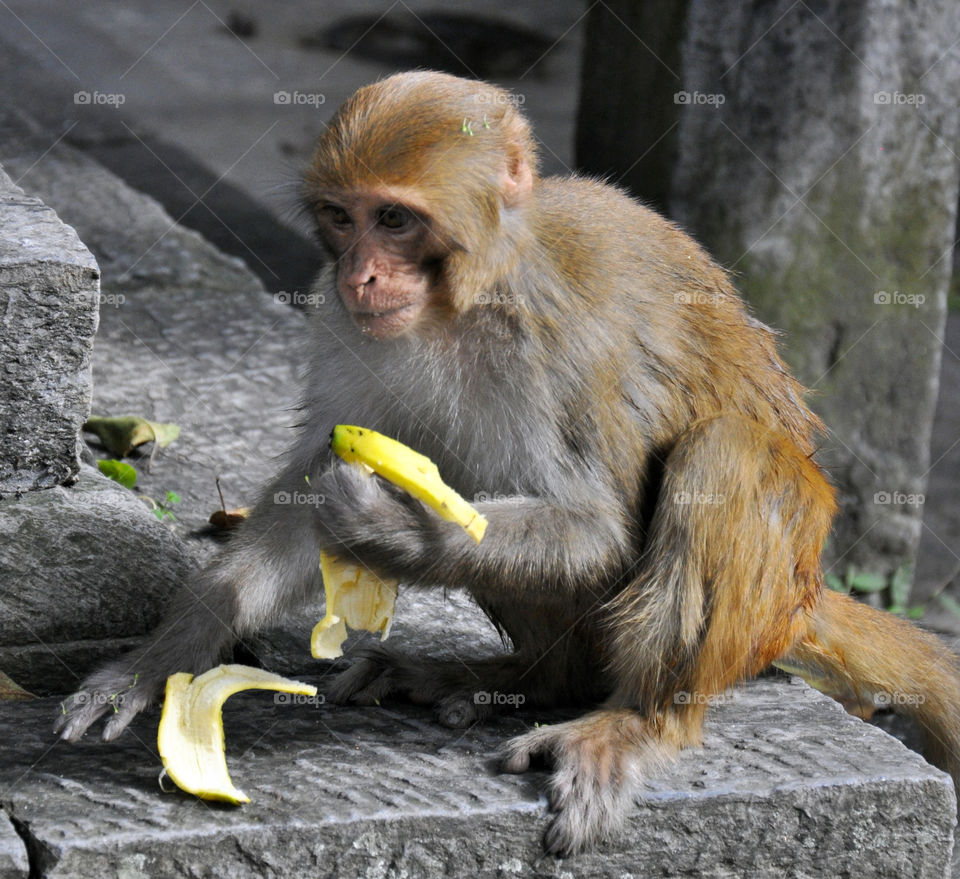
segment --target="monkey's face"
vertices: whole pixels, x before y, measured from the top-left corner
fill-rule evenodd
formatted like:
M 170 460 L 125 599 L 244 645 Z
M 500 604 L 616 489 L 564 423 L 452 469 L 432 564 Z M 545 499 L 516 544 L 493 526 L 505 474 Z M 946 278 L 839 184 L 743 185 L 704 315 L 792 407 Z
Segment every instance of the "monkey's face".
M 316 193 L 312 198 L 319 236 L 337 262 L 337 293 L 361 331 L 377 339 L 396 338 L 425 323 L 428 309 L 440 303 L 440 269 L 446 249 L 434 232 L 427 214 L 406 204 L 387 192 L 336 193 Z

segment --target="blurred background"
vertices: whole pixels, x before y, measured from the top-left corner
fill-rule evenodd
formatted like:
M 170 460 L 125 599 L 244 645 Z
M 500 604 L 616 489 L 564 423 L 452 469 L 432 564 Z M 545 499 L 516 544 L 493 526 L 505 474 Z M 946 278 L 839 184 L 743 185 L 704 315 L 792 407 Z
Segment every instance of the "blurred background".
M 615 181 L 686 228 L 732 273 L 757 316 L 782 331 L 782 353 L 807 386 L 829 429 L 818 455 L 840 492 L 843 509 L 827 550 L 831 586 L 959 632 L 957 573 L 960 568 L 960 323 L 947 309 L 957 235 L 960 6 L 944 0 L 915 4 L 883 2 L 631 2 L 335 2 L 227 0 L 1 0 L 0 13 L 0 158 L 18 155 L 16 182 L 29 193 L 50 151 L 62 144 L 78 149 L 162 205 L 173 220 L 242 260 L 271 293 L 306 290 L 321 258 L 298 214 L 298 182 L 316 137 L 335 108 L 357 87 L 396 70 L 427 67 L 495 81 L 512 90 L 535 126 L 545 174 L 583 172 Z M 19 115 L 30 116 L 45 134 L 26 150 L 16 145 Z M 120 282 L 138 271 L 133 264 L 109 269 Z M 96 254 L 107 279 L 110 248 Z

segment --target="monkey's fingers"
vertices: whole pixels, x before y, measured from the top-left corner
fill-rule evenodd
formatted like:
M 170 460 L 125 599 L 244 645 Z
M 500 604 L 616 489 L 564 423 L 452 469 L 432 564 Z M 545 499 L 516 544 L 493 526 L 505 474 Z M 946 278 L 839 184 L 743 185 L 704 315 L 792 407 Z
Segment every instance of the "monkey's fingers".
M 103 741 L 112 741 L 122 733 L 136 716 L 153 702 L 153 695 L 143 690 L 128 693 L 116 711 L 110 716 L 105 724 L 102 735 Z
M 483 538 L 488 521 L 463 498 L 442 480 L 436 464 L 428 458 L 399 442 L 378 432 L 350 425 L 336 425 L 331 436 L 331 449 L 349 463 L 361 463 L 432 508 L 444 519 L 460 524 L 478 544 Z
M 57 718 L 53 727 L 53 732 L 63 740 L 73 742 L 77 741 L 82 737 L 89 727 L 110 710 L 110 706 L 106 702 L 94 698 L 95 694 L 88 692 L 78 692 L 61 704 L 61 713 Z
M 395 690 L 395 682 L 390 664 L 384 661 L 380 653 L 371 652 L 356 661 L 347 669 L 336 676 L 326 693 L 326 697 L 335 704 L 344 704 L 351 703 L 368 706 L 377 704 Z
M 352 703 L 363 706 L 377 705 L 394 691 L 395 687 L 390 671 L 381 669 L 368 660 L 362 660 L 340 676 L 334 687 L 332 701 L 338 704 Z

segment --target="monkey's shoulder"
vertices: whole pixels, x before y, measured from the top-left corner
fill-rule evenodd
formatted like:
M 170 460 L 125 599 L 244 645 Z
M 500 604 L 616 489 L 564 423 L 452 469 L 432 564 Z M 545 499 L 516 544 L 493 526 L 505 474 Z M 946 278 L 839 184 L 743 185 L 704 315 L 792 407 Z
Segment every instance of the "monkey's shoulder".
M 676 224 L 615 186 L 597 179 L 574 175 L 567 177 L 550 177 L 539 181 L 536 192 L 536 208 L 533 221 L 536 235 L 550 262 L 578 290 L 594 290 L 601 299 L 660 301 L 665 307 L 684 302 L 684 296 L 704 301 L 712 298 L 722 299 L 737 309 L 739 297 L 728 275 L 696 241 Z

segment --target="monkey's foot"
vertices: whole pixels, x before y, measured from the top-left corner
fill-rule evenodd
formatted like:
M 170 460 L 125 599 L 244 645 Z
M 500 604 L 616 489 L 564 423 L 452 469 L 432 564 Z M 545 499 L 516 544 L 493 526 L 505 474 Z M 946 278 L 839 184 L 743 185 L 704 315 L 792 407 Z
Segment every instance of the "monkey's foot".
M 326 693 L 328 700 L 340 704 L 373 705 L 390 696 L 399 696 L 418 704 L 435 706 L 441 724 L 455 728 L 464 728 L 488 717 L 502 705 L 496 704 L 492 694 L 505 692 L 509 689 L 504 682 L 515 681 L 520 677 L 516 662 L 511 655 L 469 662 L 413 658 L 379 645 L 361 651 L 360 658 L 335 678 Z M 518 697 L 508 704 L 524 704 Z
M 161 697 L 165 679 L 150 679 L 130 671 L 128 662 L 121 660 L 101 670 L 85 680 L 80 690 L 61 703 L 60 713 L 54 724 L 54 733 L 68 741 L 77 741 L 100 717 L 109 716 L 102 733 L 102 740 L 107 741 L 115 739 L 129 724 L 138 713 Z
M 576 720 L 534 729 L 509 741 L 502 750 L 502 769 L 516 773 L 527 771 L 533 758 L 545 759 L 554 769 L 549 783 L 548 796 L 552 816 L 544 840 L 547 851 L 559 855 L 570 855 L 609 837 L 622 826 L 635 792 L 644 776 L 667 761 L 672 753 L 644 717 L 630 709 L 606 709 L 596 711 Z

